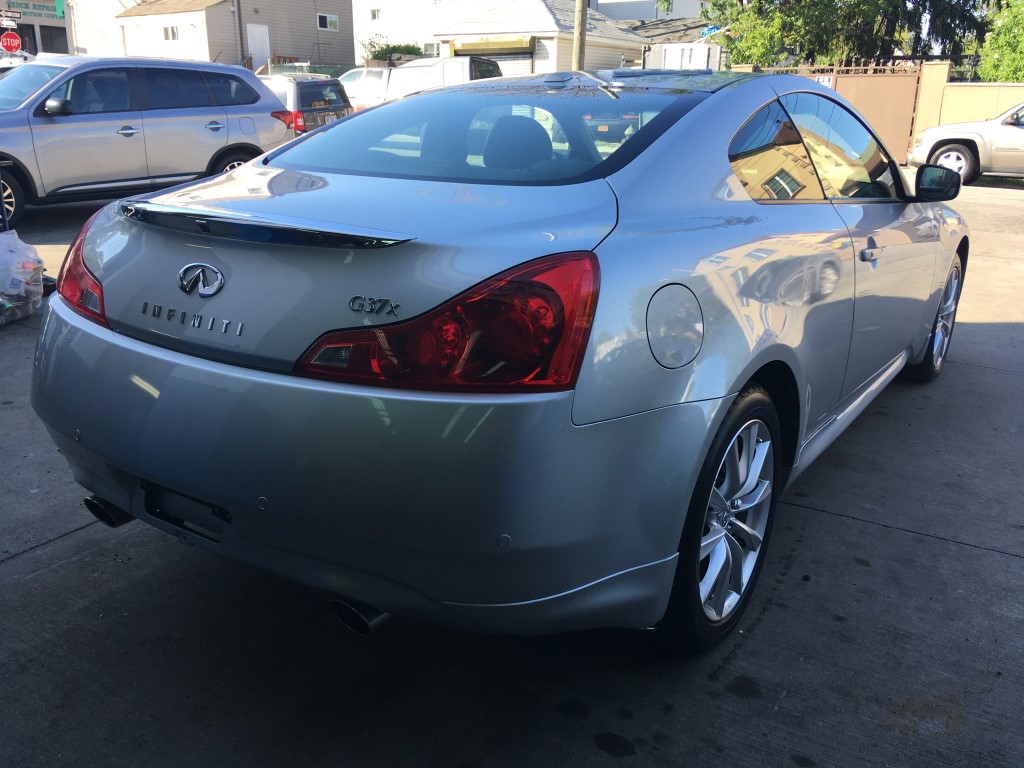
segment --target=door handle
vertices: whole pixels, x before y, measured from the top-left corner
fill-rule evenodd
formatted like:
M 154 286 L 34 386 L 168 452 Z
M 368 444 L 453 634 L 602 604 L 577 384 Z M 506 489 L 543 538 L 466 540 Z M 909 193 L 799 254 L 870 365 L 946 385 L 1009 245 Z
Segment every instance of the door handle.
M 876 239 L 872 235 L 866 238 L 866 247 L 860 251 L 860 259 L 864 262 L 874 262 L 882 255 L 884 248 L 878 246 Z
M 225 125 L 220 123 L 216 121 L 212 121 L 204 127 L 212 131 L 217 131 L 221 129 L 226 127 Z
M 118 134 L 123 136 L 128 137 L 132 136 L 141 131 L 140 129 L 136 129 L 128 125 L 126 125 L 117 131 Z

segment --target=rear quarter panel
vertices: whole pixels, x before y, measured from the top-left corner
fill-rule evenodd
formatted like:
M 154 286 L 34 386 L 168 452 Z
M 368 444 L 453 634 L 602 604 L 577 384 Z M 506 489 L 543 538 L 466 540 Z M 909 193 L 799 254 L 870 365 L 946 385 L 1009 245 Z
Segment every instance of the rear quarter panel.
M 574 423 L 582 424 L 687 402 L 732 396 L 761 365 L 780 360 L 792 371 L 803 401 L 802 424 L 810 429 L 826 420 L 837 406 L 850 340 L 853 312 L 853 249 L 845 227 L 830 202 L 763 205 L 750 200 L 728 162 L 728 147 L 734 133 L 756 110 L 776 97 L 768 83 L 754 79 L 731 87 L 732 93 L 712 95 L 656 141 L 641 157 L 608 179 L 619 200 L 619 225 L 598 250 L 602 271 L 601 295 L 573 410 Z M 705 338 L 693 362 L 671 370 L 659 364 L 652 352 L 647 317 L 650 299 L 662 285 L 683 284 L 699 299 Z M 825 265 L 838 275 L 834 286 L 823 296 L 818 281 Z

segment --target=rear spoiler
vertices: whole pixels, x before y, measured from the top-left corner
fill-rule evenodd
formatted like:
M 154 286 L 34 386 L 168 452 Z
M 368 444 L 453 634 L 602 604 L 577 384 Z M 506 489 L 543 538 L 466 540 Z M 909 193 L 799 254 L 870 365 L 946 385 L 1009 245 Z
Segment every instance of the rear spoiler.
M 346 249 L 371 249 L 384 248 L 410 241 L 413 237 L 395 233 L 387 233 L 368 229 L 355 231 L 348 227 L 345 231 L 306 226 L 304 222 L 225 214 L 139 201 L 126 201 L 120 204 L 120 213 L 127 218 L 149 225 L 190 234 L 198 234 L 242 241 L 284 245 Z

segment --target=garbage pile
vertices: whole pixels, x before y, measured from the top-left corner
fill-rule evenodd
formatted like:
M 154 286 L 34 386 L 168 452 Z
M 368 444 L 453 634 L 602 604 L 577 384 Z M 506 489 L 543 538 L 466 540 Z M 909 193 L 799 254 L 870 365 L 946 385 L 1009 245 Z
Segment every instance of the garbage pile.
M 41 307 L 44 293 L 43 282 L 44 263 L 37 253 L 35 247 L 20 240 L 14 230 L 0 232 L 0 325 L 26 318 Z

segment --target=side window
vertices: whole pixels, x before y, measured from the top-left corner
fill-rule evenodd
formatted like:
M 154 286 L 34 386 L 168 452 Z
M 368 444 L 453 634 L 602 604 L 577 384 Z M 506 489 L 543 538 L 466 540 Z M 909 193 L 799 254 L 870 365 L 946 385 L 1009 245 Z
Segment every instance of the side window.
M 246 105 L 256 103 L 260 97 L 258 93 L 246 83 L 239 78 L 235 76 L 217 72 L 208 72 L 204 75 L 216 102 L 222 106 Z
M 151 110 L 204 107 L 210 106 L 210 95 L 201 72 L 194 70 L 176 69 L 144 68 L 145 83 L 143 91 L 145 95 L 144 109 Z
M 853 198 L 894 199 L 899 197 L 899 190 L 894 179 L 893 164 L 876 139 L 856 117 L 839 104 L 816 94 L 799 93 L 783 96 L 782 101 L 808 148 L 823 185 L 826 195 L 831 198 Z
M 502 76 L 500 69 L 494 62 L 487 60 L 472 58 L 470 62 L 470 79 L 473 80 L 500 77 Z
M 49 97 L 64 98 L 70 100 L 74 114 L 122 112 L 130 110 L 130 74 L 127 68 L 112 68 L 88 71 L 75 76 L 63 84 L 52 93 Z
M 729 161 L 736 175 L 751 198 L 758 201 L 777 200 L 824 200 L 822 188 L 806 150 L 794 125 L 778 102 L 772 102 L 753 115 L 735 135 L 729 147 Z

